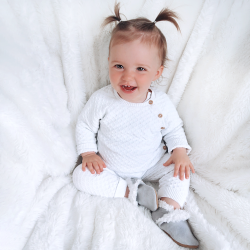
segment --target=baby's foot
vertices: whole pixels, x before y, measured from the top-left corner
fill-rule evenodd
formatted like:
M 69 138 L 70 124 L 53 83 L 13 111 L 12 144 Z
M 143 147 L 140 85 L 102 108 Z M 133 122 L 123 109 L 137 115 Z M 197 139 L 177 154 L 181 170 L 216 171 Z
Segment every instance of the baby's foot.
M 158 207 L 158 197 L 157 193 L 154 188 L 150 186 L 145 184 L 142 180 L 138 179 L 129 179 L 131 180 L 127 180 L 130 192 L 129 193 L 129 199 L 133 204 L 137 205 L 137 203 L 147 208 L 152 211 L 155 211 Z
M 167 204 L 168 203 L 163 204 L 163 201 L 160 201 L 159 204 L 160 207 L 154 212 L 152 212 L 152 218 L 161 229 L 175 242 L 179 245 L 184 247 L 191 248 L 193 249 L 198 248 L 199 244 L 197 240 L 194 236 L 192 232 L 188 223 L 187 218 L 189 218 L 189 214 L 186 211 L 178 209 L 174 210 L 174 207 Z

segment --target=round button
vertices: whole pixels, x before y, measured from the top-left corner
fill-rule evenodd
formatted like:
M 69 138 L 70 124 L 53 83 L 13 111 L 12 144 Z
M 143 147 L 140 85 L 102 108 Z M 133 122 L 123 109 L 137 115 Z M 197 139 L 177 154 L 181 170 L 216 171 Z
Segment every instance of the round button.
M 149 104 L 153 104 L 153 101 L 151 100 L 150 99 Z
M 158 114 L 158 117 L 161 118 L 162 116 L 162 114 Z
M 163 146 L 163 149 L 166 150 L 168 148 L 165 146 Z
M 161 129 L 165 129 L 165 127 L 161 127 Z

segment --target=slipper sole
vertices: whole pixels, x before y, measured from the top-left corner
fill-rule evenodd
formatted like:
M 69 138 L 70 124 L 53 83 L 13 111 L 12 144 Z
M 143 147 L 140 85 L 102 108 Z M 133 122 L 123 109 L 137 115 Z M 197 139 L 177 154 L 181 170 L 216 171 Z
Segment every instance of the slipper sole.
M 185 245 L 180 243 L 173 239 L 168 233 L 163 230 L 164 232 L 165 233 L 177 244 L 183 247 L 189 248 L 192 249 L 196 249 L 200 246 L 198 245 L 199 246 Z

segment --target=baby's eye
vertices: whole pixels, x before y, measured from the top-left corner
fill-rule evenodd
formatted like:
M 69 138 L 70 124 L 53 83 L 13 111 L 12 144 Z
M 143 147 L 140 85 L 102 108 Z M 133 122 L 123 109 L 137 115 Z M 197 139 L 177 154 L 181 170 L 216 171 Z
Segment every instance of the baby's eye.
M 122 65 L 118 65 L 118 64 L 114 66 L 118 69 L 123 69 L 123 66 Z
M 137 70 L 140 71 L 145 71 L 147 70 L 142 67 L 138 67 Z

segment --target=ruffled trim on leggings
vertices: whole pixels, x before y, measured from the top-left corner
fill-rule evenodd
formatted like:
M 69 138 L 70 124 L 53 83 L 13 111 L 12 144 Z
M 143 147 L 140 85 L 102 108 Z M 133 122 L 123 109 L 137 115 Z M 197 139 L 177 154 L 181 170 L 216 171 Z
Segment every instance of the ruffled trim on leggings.
M 132 204 L 136 206 L 138 205 L 137 198 L 138 187 L 141 183 L 145 183 L 140 179 L 138 179 L 133 183 L 132 179 L 128 178 L 127 180 L 126 178 L 127 184 L 128 182 L 129 192 L 130 190 L 128 198 Z
M 176 222 L 183 221 L 187 220 L 190 216 L 190 214 L 186 211 L 182 209 L 174 209 L 174 207 L 161 200 L 159 200 L 159 207 L 160 207 L 164 208 L 167 212 L 162 217 L 157 220 L 156 219 L 156 224 L 159 226 L 164 223 L 167 222 L 167 223 L 172 222 Z

